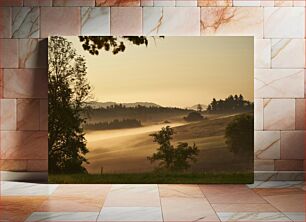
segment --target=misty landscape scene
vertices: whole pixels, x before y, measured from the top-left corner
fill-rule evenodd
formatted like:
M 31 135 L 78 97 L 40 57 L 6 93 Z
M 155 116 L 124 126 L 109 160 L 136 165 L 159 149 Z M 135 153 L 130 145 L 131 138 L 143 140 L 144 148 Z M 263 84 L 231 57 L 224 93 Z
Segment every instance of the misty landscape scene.
M 253 179 L 254 128 L 253 77 L 253 37 L 128 37 L 82 37 L 49 37 L 49 181 L 56 183 L 251 183 Z

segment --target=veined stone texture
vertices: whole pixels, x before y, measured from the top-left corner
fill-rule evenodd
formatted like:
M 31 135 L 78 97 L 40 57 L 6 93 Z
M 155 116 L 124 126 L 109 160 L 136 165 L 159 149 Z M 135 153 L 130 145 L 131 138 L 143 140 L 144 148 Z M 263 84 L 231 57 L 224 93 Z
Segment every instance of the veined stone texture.
M 254 36 L 255 100 L 255 169 L 261 172 L 279 170 L 273 178 L 284 178 L 279 171 L 301 170 L 305 132 L 305 90 L 306 86 L 305 71 L 305 1 L 294 0 L 160 0 L 1 0 L 0 5 L 0 106 L 1 120 L 0 124 L 1 146 L 1 160 L 5 165 L 5 170 L 28 171 L 47 171 L 47 131 L 48 127 L 47 116 L 47 49 L 46 38 L 51 35 L 132 35 L 217 36 Z M 269 172 L 261 177 L 268 178 Z

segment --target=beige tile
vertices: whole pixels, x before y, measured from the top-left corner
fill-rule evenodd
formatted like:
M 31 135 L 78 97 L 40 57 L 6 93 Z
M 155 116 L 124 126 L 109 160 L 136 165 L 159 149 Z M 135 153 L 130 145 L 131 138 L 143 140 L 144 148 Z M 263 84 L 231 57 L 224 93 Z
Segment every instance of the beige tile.
M 295 128 L 295 100 L 293 99 L 264 99 L 264 130 L 290 130 Z
M 263 130 L 263 99 L 255 99 L 254 102 L 254 126 L 255 130 Z
M 54 197 L 76 197 L 81 198 L 83 197 L 91 199 L 105 199 L 105 198 L 110 191 L 112 185 L 108 184 L 61 184 L 55 191 L 52 195 Z
M 48 171 L 48 160 L 46 159 L 44 160 L 27 160 L 27 171 L 32 172 L 44 172 Z
M 0 69 L 0 98 L 3 98 L 3 69 Z
M 175 6 L 176 1 L 174 0 L 154 0 L 153 5 L 154 3 L 154 7 L 164 7 L 171 6 Z
M 124 7 L 129 6 L 140 6 L 140 0 L 96 0 L 96 6 L 126 6 Z
M 304 99 L 306 96 L 306 68 L 304 71 Z
M 259 7 L 201 7 L 201 35 L 211 35 L 242 36 L 247 36 L 251 35 L 256 37 L 254 38 L 261 38 L 263 35 L 263 8 Z
M 154 0 L 141 0 L 141 6 L 153 6 L 154 2 Z
M 15 6 L 22 6 L 23 2 L 22 0 L 1 0 L 0 3 L 0 7 Z
M 142 8 L 140 7 L 112 7 L 111 10 L 111 35 L 141 35 L 142 33 Z
M 304 169 L 304 161 L 302 160 L 275 160 L 275 170 L 278 171 L 303 171 Z
M 261 0 L 261 6 L 265 7 L 269 7 L 269 6 L 273 7 L 274 5 L 274 0 Z
M 255 69 L 255 97 L 258 98 L 303 98 L 304 94 L 304 86 L 303 82 L 304 78 L 304 69 Z
M 66 35 L 64 36 L 80 35 L 81 22 L 80 17 L 80 8 L 76 7 L 42 7 L 41 10 L 41 38 L 45 38 L 49 36 L 56 35 Z M 66 22 L 61 22 L 64 21 Z
M 39 31 L 40 23 L 39 25 L 40 19 L 40 12 L 38 7 L 13 7 L 12 10 L 12 37 L 15 38 L 39 38 Z
M 39 130 L 39 103 L 40 101 L 36 99 L 18 99 L 17 102 L 17 130 Z
M 256 192 L 260 194 L 267 201 L 273 206 L 283 212 L 304 212 L 305 208 L 305 193 L 304 191 L 300 189 L 288 188 L 274 188 L 272 189 L 256 189 Z
M 254 150 L 255 154 L 255 159 L 262 160 L 280 159 L 280 132 L 278 131 L 256 131 L 255 134 L 255 143 Z
M 263 203 L 259 204 L 212 204 L 212 206 L 216 212 L 277 212 L 278 210 L 270 204 L 266 203 Z
M 48 197 L 38 196 L 34 197 L 32 196 L 28 197 L 20 196 L 1 196 L 0 203 L 0 212 L 1 212 L 0 216 L 0 220 L 3 221 L 24 221 L 26 220 L 28 216 L 30 216 L 32 212 L 36 211 L 42 203 Z
M 190 36 L 188 35 L 195 36 L 200 35 L 200 9 L 196 7 L 145 7 L 143 10 L 143 33 L 146 35 L 167 35 Z
M 291 220 L 283 214 L 279 212 L 221 212 L 219 213 L 218 214 L 218 218 L 219 217 L 221 221 L 230 221 L 234 222 L 239 221 L 278 221 L 288 222 Z
M 293 6 L 298 7 L 305 7 L 306 6 L 306 2 L 303 0 L 293 0 Z
M 95 6 L 95 0 L 53 0 L 53 6 Z
M 161 222 L 163 221 L 161 209 L 160 207 L 103 207 L 97 219 L 97 221 L 126 221 L 126 222 L 130 221 L 149 222 Z
M 305 131 L 282 131 L 281 134 L 281 159 L 304 159 L 305 141 Z
M 36 39 L 20 39 L 19 42 L 19 68 L 47 68 L 48 66 L 47 52 L 47 41 L 46 39 L 42 40 Z
M 103 205 L 104 199 L 100 198 L 101 199 L 91 199 L 84 196 L 85 197 L 73 197 L 75 196 L 67 197 L 56 197 L 52 196 L 45 200 L 37 211 L 42 212 L 96 212 L 100 211 Z
M 198 0 L 198 6 L 208 7 L 211 6 L 217 6 L 221 7 L 223 6 L 225 7 L 234 5 L 233 4 L 233 0 Z
M 48 90 L 47 69 L 6 69 L 3 74 L 4 84 L 3 90 L 3 94 L 5 98 L 47 98 Z
M 141 185 L 137 184 L 139 185 L 112 185 L 112 187 L 109 193 L 106 198 L 104 206 L 107 207 L 156 207 L 160 206 L 160 201 L 159 196 L 158 189 L 157 185 L 151 184 L 153 185 L 147 184 L 149 185 Z
M 1 139 L 1 157 L 5 159 L 47 159 L 48 151 L 48 137 L 47 132 L 23 131 L 0 131 Z
M 46 99 L 42 99 L 44 100 L 40 100 L 40 104 L 39 113 L 40 111 L 39 118 L 39 129 L 42 130 L 48 130 L 48 100 Z
M 289 7 L 293 6 L 293 0 L 274 0 L 274 6 L 277 7 Z
M 52 6 L 52 0 L 23 0 L 24 2 L 24 6 Z
M 213 209 L 209 203 L 205 198 L 186 198 L 171 197 L 167 198 L 161 198 L 161 202 L 163 214 L 163 219 L 170 222 L 177 221 L 198 221 L 196 220 L 205 221 L 219 221 L 219 220 Z
M 255 68 L 270 68 L 271 66 L 271 40 L 269 39 L 255 39 L 254 42 L 255 63 Z
M 267 38 L 304 38 L 305 26 L 305 10 L 300 7 L 264 7 L 264 37 Z
M 255 160 L 254 163 L 254 170 L 257 171 L 274 171 L 274 160 Z
M 304 68 L 305 66 L 305 40 L 303 39 L 272 39 L 272 67 L 275 68 Z
M 0 39 L 0 59 L 1 57 L 0 64 L 0 68 L 18 68 L 18 40 L 14 39 Z
M 260 196 L 250 189 L 245 185 L 199 185 L 204 195 L 208 200 L 210 203 L 215 204 L 219 203 L 220 204 L 228 204 L 241 203 L 239 204 L 246 203 L 248 204 L 253 203 L 265 203 L 265 202 Z
M 16 121 L 17 123 L 16 116 L 16 100 L 14 99 L 1 99 L 0 102 L 0 129 L 3 130 L 16 130 Z
M 110 8 L 108 7 L 82 7 L 81 10 L 81 35 L 110 35 Z
M 236 7 L 242 6 L 247 7 L 251 7 L 253 6 L 256 7 L 254 6 L 259 7 L 261 5 L 261 1 L 259 0 L 233 0 L 233 6 Z
M 197 5 L 197 0 L 176 0 L 176 6 L 189 7 L 196 7 Z
M 158 185 L 159 189 L 159 194 L 161 198 L 179 197 L 184 198 L 204 198 L 203 194 L 199 188 L 198 185 L 187 185 L 165 184 L 161 184 L 163 185 Z
M 305 129 L 305 99 L 296 99 L 295 102 L 295 129 L 300 130 L 301 130 Z
M 11 36 L 11 23 L 12 17 L 11 8 L 9 7 L 0 7 L 0 38 L 10 38 Z
M 0 161 L 0 170 L 5 171 L 23 172 L 27 170 L 27 161 L 25 160 L 17 160 L 3 159 L 1 160 Z

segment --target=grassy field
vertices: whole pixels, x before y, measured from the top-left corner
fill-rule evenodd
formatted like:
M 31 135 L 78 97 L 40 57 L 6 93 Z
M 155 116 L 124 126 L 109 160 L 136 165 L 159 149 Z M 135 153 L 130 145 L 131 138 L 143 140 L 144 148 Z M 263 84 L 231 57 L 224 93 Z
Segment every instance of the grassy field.
M 95 174 L 89 174 L 53 175 L 49 175 L 49 183 L 70 184 L 76 183 L 81 184 L 110 184 L 108 183 L 117 184 L 148 184 L 152 183 L 167 184 L 185 184 L 189 183 L 198 184 L 221 184 L 219 183 L 228 184 L 246 184 L 253 183 L 253 173 L 249 172 L 243 173 L 220 173 L 222 172 L 214 173 L 196 173 L 182 174 L 172 173 L 166 174 L 152 172 L 150 173 L 117 174 L 105 174 L 101 175 Z
M 155 131 L 160 130 L 161 126 L 156 127 L 156 125 L 151 128 L 122 129 L 118 130 L 100 131 L 87 134 L 89 152 L 86 156 L 91 164 L 85 165 L 90 174 L 100 174 L 101 168 L 103 168 L 103 173 L 107 174 L 128 173 L 143 173 L 152 172 L 156 166 L 151 164 L 146 157 L 151 155 L 155 152 L 158 145 L 153 142 L 149 134 Z M 191 144 L 196 143 L 200 151 L 197 158 L 197 162 L 192 165 L 190 172 L 203 173 L 219 171 L 217 172 L 239 172 L 247 170 L 253 170 L 253 161 L 245 159 L 234 154 L 229 151 L 225 143 L 224 132 L 228 123 L 232 121 L 235 115 L 231 114 L 220 114 L 216 115 L 207 115 L 208 119 L 192 123 L 182 122 L 177 126 L 173 127 L 175 133 L 173 143 L 183 142 L 187 142 Z M 175 122 L 171 121 L 172 125 Z

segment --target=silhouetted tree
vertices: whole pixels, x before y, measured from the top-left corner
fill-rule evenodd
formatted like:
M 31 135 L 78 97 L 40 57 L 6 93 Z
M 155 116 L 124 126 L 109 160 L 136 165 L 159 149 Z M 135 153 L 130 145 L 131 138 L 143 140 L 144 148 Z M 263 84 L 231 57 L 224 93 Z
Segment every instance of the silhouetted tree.
M 217 102 L 215 98 L 213 98 L 213 100 L 210 105 L 211 105 L 211 107 L 212 111 L 216 111 L 217 109 Z
M 146 47 L 148 45 L 148 41 L 147 37 L 141 36 L 125 36 L 121 37 L 105 36 L 80 36 L 79 38 L 82 43 L 83 49 L 89 52 L 90 54 L 95 55 L 99 55 L 99 50 L 111 51 L 114 55 L 120 52 L 124 52 L 126 47 L 124 44 L 123 39 L 124 39 L 136 45 L 143 45 L 143 43 Z
M 152 162 L 159 161 L 159 168 L 157 169 L 162 169 L 174 171 L 180 171 L 188 169 L 190 166 L 189 160 L 196 161 L 196 156 L 198 155 L 199 151 L 196 145 L 190 146 L 186 143 L 179 143 L 176 148 L 170 143 L 173 138 L 174 130 L 168 126 L 164 127 L 158 132 L 150 135 L 155 139 L 152 140 L 160 145 L 156 152 L 150 157 L 146 157 Z
M 49 150 L 49 172 L 54 173 L 73 173 L 86 172 L 86 169 L 81 165 L 88 162 L 84 155 L 89 151 L 86 147 L 86 142 L 81 124 L 86 120 L 82 115 L 84 104 L 90 96 L 90 86 L 87 80 L 86 75 L 87 71 L 85 59 L 81 56 L 76 54 L 75 48 L 73 50 L 72 44 L 62 37 L 51 37 L 48 43 L 48 55 L 49 59 L 48 82 L 49 128 L 48 136 L 49 138 L 48 144 Z
M 197 106 L 197 110 L 198 112 L 202 112 L 203 108 L 202 108 L 201 104 L 198 104 Z
M 88 162 L 84 155 L 88 152 L 82 126 L 86 118 L 86 112 L 93 109 L 84 107 L 90 95 L 90 86 L 86 77 L 86 64 L 85 59 L 81 56 L 76 54 L 76 50 L 72 47 L 72 43 L 61 37 L 51 37 L 48 43 L 48 49 L 49 65 L 48 76 L 49 110 L 49 172 L 54 173 L 73 173 L 86 172 L 86 169 L 81 165 Z M 125 51 L 125 44 L 117 38 L 113 37 L 80 37 L 80 41 L 83 42 L 83 49 L 90 52 L 93 55 L 99 55 L 99 50 L 110 51 L 114 54 Z M 148 44 L 146 37 L 121 37 L 136 45 Z
M 254 119 L 253 115 L 244 114 L 238 116 L 231 122 L 227 125 L 225 133 L 226 143 L 231 152 L 238 154 L 250 156 L 253 155 L 254 139 Z

